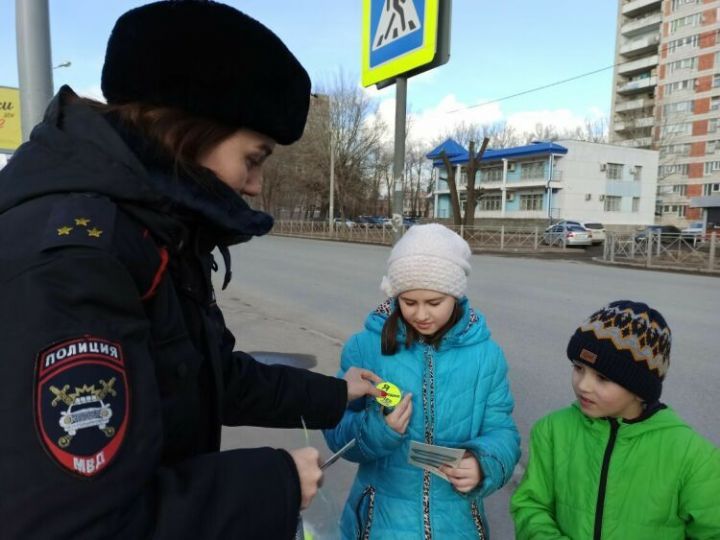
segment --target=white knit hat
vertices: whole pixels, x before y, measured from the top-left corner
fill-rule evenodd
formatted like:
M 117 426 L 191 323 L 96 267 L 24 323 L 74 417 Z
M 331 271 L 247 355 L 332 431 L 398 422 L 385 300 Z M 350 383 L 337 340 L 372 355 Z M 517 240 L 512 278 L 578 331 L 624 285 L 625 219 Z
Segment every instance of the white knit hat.
M 432 290 L 460 298 L 465 295 L 470 267 L 469 262 L 471 251 L 466 241 L 453 231 L 440 224 L 413 225 L 397 243 L 393 248 L 387 264 L 387 275 L 383 277 L 380 288 L 387 295 L 393 297 L 406 291 L 418 289 Z

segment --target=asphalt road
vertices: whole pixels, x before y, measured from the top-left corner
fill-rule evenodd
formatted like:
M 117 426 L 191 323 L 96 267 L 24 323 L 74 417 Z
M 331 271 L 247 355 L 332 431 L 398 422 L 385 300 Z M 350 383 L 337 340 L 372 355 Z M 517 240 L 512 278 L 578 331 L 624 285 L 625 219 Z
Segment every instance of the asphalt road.
M 541 415 L 572 402 L 569 365 L 564 352 L 571 332 L 589 314 L 611 300 L 627 298 L 646 302 L 663 312 L 673 331 L 672 361 L 662 397 L 701 433 L 720 446 L 720 418 L 713 400 L 720 382 L 720 362 L 716 361 L 717 312 L 720 305 L 720 279 L 713 277 L 609 267 L 577 260 L 541 259 L 474 255 L 468 293 L 474 307 L 484 314 L 495 339 L 504 348 L 510 367 L 511 384 L 516 401 L 515 418 L 524 441 L 521 467 L 527 457 L 525 450 L 529 428 Z M 218 296 L 231 328 L 238 336 L 238 346 L 244 350 L 298 352 L 315 356 L 319 372 L 334 373 L 342 341 L 361 328 L 365 315 L 384 299 L 378 288 L 389 251 L 387 247 L 274 237 L 267 237 L 233 248 L 233 283 Z M 341 461 L 328 472 L 325 489 L 305 518 L 321 532 L 315 537 L 330 538 L 355 467 Z M 306 445 L 301 430 L 283 431 L 233 427 L 224 433 L 224 447 L 269 445 L 290 448 Z M 485 502 L 494 540 L 513 538 L 506 502 L 513 488 L 512 483 Z M 310 443 L 326 450 L 319 433 L 310 434 Z

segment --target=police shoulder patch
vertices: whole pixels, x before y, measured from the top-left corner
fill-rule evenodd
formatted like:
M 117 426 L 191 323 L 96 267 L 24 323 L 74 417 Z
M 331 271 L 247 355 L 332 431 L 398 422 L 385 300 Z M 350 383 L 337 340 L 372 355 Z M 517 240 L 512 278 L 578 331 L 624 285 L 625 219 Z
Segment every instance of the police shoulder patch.
M 130 398 L 123 354 L 120 344 L 98 337 L 86 335 L 49 345 L 37 355 L 34 406 L 37 430 L 42 444 L 52 458 L 65 470 L 84 477 L 93 477 L 104 471 L 116 455 L 125 437 L 129 420 Z
M 114 203 L 105 197 L 89 194 L 72 194 L 57 201 L 52 207 L 42 240 L 42 250 L 57 247 L 77 245 L 104 248 L 111 244 L 114 230 L 115 218 L 117 208 Z

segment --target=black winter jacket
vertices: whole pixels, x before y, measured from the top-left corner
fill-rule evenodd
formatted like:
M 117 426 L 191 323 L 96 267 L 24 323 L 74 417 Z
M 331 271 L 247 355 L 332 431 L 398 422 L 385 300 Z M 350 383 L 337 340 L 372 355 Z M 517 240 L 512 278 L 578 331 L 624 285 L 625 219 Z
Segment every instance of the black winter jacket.
M 290 538 L 295 530 L 300 502 L 299 482 L 293 460 L 285 451 L 266 448 L 219 452 L 221 424 L 299 428 L 301 416 L 311 428 L 334 427 L 344 412 L 347 390 L 344 381 L 286 367 L 261 365 L 244 353 L 233 352 L 234 338 L 225 326 L 211 286 L 212 249 L 266 233 L 273 224 L 270 216 L 250 209 L 243 200 L 208 172 L 207 187 L 174 178 L 147 155 L 140 142 L 82 103 L 66 86 L 54 99 L 41 123 L 0 173 L 0 430 L 0 539 L 63 538 Z

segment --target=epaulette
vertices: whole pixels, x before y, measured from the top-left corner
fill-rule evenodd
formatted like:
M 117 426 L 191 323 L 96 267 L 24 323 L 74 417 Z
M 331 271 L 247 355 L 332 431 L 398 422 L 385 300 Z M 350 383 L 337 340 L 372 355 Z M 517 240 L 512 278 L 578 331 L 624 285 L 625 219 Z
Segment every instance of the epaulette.
M 57 200 L 51 209 L 41 242 L 41 250 L 70 246 L 85 246 L 106 249 L 111 246 L 115 225 L 115 219 L 117 208 L 115 204 L 107 198 L 94 194 L 72 194 Z

